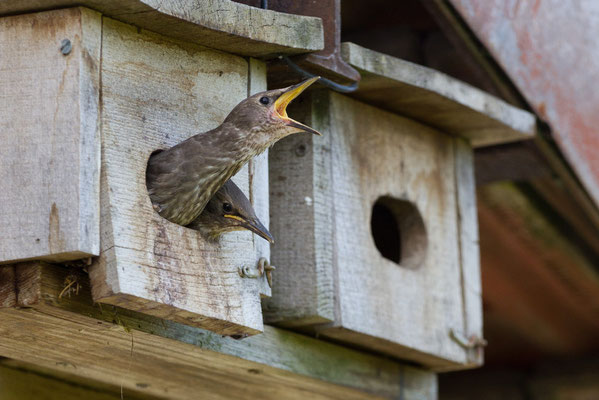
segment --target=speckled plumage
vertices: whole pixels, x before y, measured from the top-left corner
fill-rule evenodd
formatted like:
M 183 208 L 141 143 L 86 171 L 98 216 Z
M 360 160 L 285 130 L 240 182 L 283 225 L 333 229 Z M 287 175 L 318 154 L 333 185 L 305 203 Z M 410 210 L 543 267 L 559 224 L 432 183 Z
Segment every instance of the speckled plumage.
M 165 218 L 180 225 L 188 225 L 198 217 L 208 202 L 223 184 L 253 157 L 261 153 L 280 139 L 293 133 L 311 129 L 288 118 L 283 118 L 274 107 L 276 100 L 284 94 L 305 83 L 287 88 L 274 90 L 259 93 L 244 100 L 233 109 L 219 127 L 210 131 L 198 134 L 169 149 L 156 153 L 150 157 L 146 173 L 146 181 L 149 194 L 155 209 Z M 267 106 L 259 101 L 265 96 L 271 100 Z

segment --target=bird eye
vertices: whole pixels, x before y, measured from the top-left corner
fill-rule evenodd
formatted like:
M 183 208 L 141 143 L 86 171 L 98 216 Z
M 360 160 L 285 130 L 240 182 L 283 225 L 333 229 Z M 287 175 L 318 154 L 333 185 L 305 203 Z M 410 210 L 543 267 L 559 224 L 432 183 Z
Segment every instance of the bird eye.
M 264 96 L 259 99 L 260 103 L 264 105 L 268 105 L 270 103 L 270 99 L 268 97 Z
M 223 211 L 227 213 L 230 213 L 232 210 L 232 205 L 229 203 L 223 203 Z

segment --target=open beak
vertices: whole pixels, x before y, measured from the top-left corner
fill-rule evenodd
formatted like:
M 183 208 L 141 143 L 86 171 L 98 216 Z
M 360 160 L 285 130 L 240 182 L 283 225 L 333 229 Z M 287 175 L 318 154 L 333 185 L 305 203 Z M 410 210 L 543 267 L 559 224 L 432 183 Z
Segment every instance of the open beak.
M 233 215 L 225 214 L 224 217 L 237 220 L 241 223 L 238 225 L 260 236 L 269 242 L 269 243 L 274 244 L 274 239 L 270 233 L 257 218 L 253 220 L 247 220 L 237 215 Z
M 308 87 L 320 79 L 320 77 L 313 77 L 295 85 L 289 87 L 285 91 L 274 103 L 275 111 L 278 117 L 285 121 L 286 124 L 304 131 L 318 135 L 322 135 L 317 131 L 288 117 L 286 110 L 286 108 L 290 102 L 301 94 Z

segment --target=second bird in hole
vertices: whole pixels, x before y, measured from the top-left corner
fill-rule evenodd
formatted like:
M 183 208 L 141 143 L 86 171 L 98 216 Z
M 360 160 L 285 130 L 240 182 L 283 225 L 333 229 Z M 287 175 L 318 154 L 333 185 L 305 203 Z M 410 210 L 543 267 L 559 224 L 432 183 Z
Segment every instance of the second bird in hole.
M 229 179 L 216 193 L 210 200 L 200 215 L 186 227 L 199 231 L 208 240 L 215 241 L 224 233 L 246 229 L 260 236 L 271 243 L 274 243 L 274 239 L 270 233 L 257 217 L 253 208 L 250 202 L 237 185 Z

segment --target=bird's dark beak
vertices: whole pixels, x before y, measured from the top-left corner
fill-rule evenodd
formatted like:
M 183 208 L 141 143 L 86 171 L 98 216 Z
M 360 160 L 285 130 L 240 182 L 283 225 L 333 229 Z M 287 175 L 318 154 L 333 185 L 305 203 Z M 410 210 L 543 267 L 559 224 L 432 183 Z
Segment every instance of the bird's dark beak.
M 260 236 L 269 242 L 269 243 L 274 244 L 274 239 L 270 233 L 257 218 L 256 220 L 247 220 L 242 223 L 242 226 L 247 229 Z
M 225 214 L 224 217 L 237 220 L 241 223 L 238 225 L 260 236 L 272 244 L 274 244 L 274 239 L 270 233 L 257 218 L 253 219 L 246 219 L 240 216 L 235 215 Z
M 274 104 L 275 110 L 279 118 L 285 121 L 286 124 L 304 131 L 318 135 L 322 135 L 318 131 L 288 117 L 286 110 L 286 108 L 290 102 L 301 94 L 308 87 L 320 79 L 320 77 L 314 77 L 292 86 L 288 87 L 283 94 L 278 97 Z

